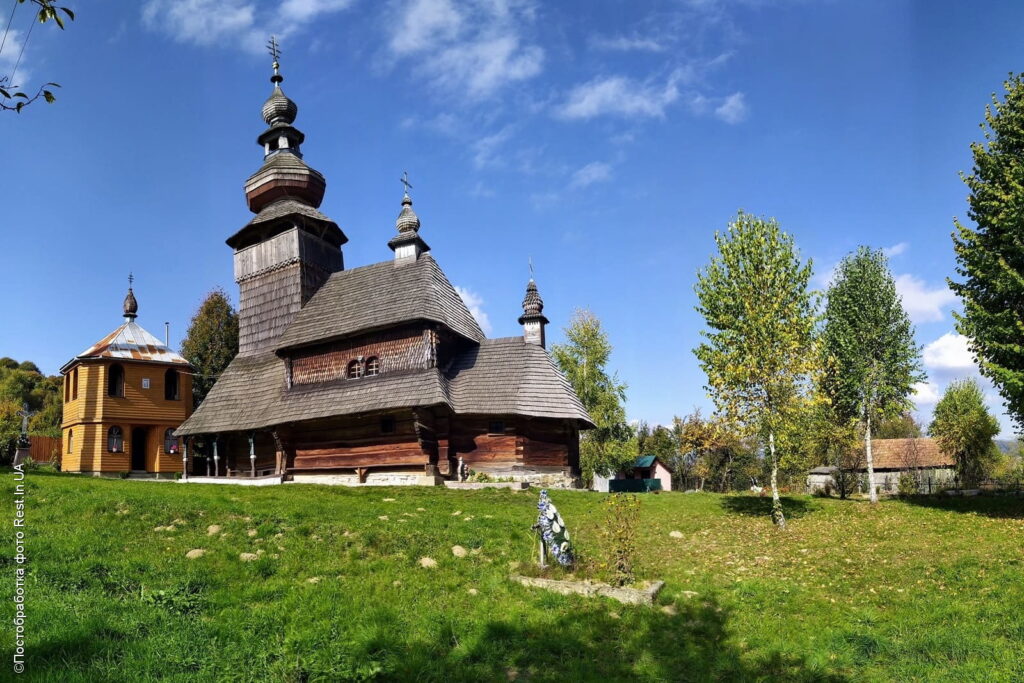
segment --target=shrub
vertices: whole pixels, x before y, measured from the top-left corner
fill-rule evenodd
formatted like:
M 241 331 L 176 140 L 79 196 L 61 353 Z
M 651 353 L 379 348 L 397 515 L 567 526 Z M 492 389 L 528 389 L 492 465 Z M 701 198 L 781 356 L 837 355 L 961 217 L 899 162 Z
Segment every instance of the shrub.
M 615 493 L 608 496 L 603 503 L 605 517 L 601 532 L 604 538 L 607 558 L 607 567 L 612 574 L 611 582 L 620 586 L 633 582 L 635 577 L 637 549 L 637 535 L 639 524 L 639 499 L 636 495 Z
M 919 484 L 916 476 L 909 472 L 902 472 L 899 477 L 897 489 L 899 495 L 903 497 L 915 495 L 919 493 Z

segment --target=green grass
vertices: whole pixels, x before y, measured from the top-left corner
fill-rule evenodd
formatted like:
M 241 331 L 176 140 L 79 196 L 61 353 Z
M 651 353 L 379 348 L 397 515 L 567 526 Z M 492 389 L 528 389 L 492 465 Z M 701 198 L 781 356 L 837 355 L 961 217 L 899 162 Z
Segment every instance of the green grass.
M 627 607 L 609 600 L 555 595 L 509 582 L 510 564 L 533 559 L 536 492 L 299 486 L 254 488 L 108 480 L 32 472 L 28 480 L 28 666 L 19 680 L 90 681 L 198 680 L 281 681 L 373 679 L 432 681 L 577 680 L 1024 680 L 1024 503 L 1018 497 L 883 502 L 873 509 L 866 503 L 797 497 L 786 500 L 790 530 L 780 534 L 769 525 L 767 499 L 707 494 L 646 495 L 642 499 L 639 543 L 642 578 L 662 578 L 667 584 L 655 608 Z M 551 492 L 586 556 L 599 559 L 600 493 Z M 5 575 L 13 575 L 12 551 L 0 554 Z M 5 474 L 4 499 L 12 500 L 13 478 Z M 257 562 L 241 562 L 239 553 L 261 551 Z M 453 544 L 472 551 L 465 559 L 452 556 Z M 2 618 L 9 624 L 14 605 L 5 599 Z M 435 569 L 419 567 L 420 557 L 435 558 Z M 193 561 L 184 555 L 197 547 L 207 552 Z M 221 533 L 208 535 L 209 525 L 221 525 Z M 13 546 L 9 527 L 3 543 Z

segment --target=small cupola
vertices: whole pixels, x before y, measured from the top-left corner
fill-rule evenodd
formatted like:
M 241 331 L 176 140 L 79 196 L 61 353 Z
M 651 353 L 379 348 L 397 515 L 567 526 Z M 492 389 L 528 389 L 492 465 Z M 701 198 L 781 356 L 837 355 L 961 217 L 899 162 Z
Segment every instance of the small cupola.
M 123 303 L 123 313 L 125 322 L 133 322 L 137 316 L 138 308 L 138 304 L 133 292 L 132 286 L 134 278 L 130 272 L 129 277 L 129 288 Z
M 549 321 L 542 313 L 544 304 L 540 296 L 534 279 L 531 277 L 527 286 L 523 304 L 523 315 L 519 317 L 518 322 L 524 327 L 524 340 L 528 343 L 536 344 L 544 348 L 546 344 L 545 333 L 545 327 Z
M 416 261 L 420 254 L 427 252 L 430 248 L 419 235 L 420 220 L 412 208 L 412 200 L 407 191 L 412 187 L 408 180 L 408 174 L 404 173 L 401 181 L 405 187 L 401 210 L 396 222 L 396 227 L 398 234 L 389 241 L 388 246 L 395 252 L 395 264 L 399 265 Z

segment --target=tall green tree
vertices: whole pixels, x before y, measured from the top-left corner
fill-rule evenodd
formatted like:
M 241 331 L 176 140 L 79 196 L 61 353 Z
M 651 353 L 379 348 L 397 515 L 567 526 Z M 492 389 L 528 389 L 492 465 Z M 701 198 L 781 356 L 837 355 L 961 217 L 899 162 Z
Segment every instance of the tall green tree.
M 960 281 L 949 280 L 950 287 L 962 299 L 963 313 L 955 314 L 957 331 L 969 339 L 969 347 L 978 359 L 981 371 L 997 387 L 1018 427 L 1024 430 L 1024 345 L 1021 340 L 1024 323 L 1024 150 L 1024 74 L 1011 75 L 1004 85 L 1006 96 L 1001 102 L 994 93 L 982 125 L 985 141 L 971 144 L 975 168 L 970 176 L 960 174 L 970 190 L 968 216 L 976 227 L 972 228 L 956 220 L 953 238 Z
M 59 376 L 44 376 L 35 363 L 28 361 L 20 363 L 3 357 L 0 361 L 0 459 L 7 459 L 13 454 L 21 429 L 22 418 L 20 414 L 26 405 L 31 415 L 28 426 L 30 434 L 57 437 L 61 433 L 63 377 Z
M 193 317 L 181 346 L 181 353 L 192 365 L 196 371 L 193 381 L 193 397 L 196 407 L 201 403 L 219 376 L 238 352 L 239 344 L 239 328 L 237 315 L 224 291 L 220 289 L 216 289 L 208 294 Z
M 1000 430 L 998 422 L 985 405 L 982 390 L 974 378 L 951 382 L 935 407 L 933 420 L 929 427 L 929 432 L 936 440 L 941 451 L 955 459 L 957 476 L 964 486 L 973 486 L 985 477 L 999 460 L 1000 453 L 993 440 Z
M 627 385 L 619 381 L 617 374 L 609 374 L 607 367 L 612 348 L 598 318 L 588 310 L 577 310 L 565 331 L 566 343 L 552 346 L 552 356 L 573 387 L 597 427 L 581 434 L 580 447 L 581 470 L 586 483 L 592 482 L 594 474 L 606 476 L 635 461 L 637 448 L 633 431 L 627 423 L 624 405 Z
M 831 402 L 840 423 L 856 418 L 862 426 L 871 503 L 877 503 L 872 452 L 872 427 L 880 421 L 897 416 L 911 407 L 910 397 L 915 383 L 924 379 L 921 369 L 920 350 L 914 340 L 914 330 L 900 299 L 884 253 L 863 246 L 840 261 L 828 294 L 821 348 L 826 357 L 821 383 L 823 392 Z
M 811 375 L 817 366 L 815 338 L 817 300 L 808 287 L 813 265 L 800 259 L 791 236 L 782 231 L 777 221 L 740 212 L 724 234 L 716 232 L 715 239 L 719 252 L 699 274 L 695 288 L 699 303 L 696 310 L 704 316 L 708 329 L 700 333 L 706 339 L 693 351 L 708 378 L 707 388 L 720 415 L 760 438 L 771 465 L 772 519 L 779 528 L 786 525 L 778 490 L 779 453 L 775 441 L 785 427 L 804 410 Z

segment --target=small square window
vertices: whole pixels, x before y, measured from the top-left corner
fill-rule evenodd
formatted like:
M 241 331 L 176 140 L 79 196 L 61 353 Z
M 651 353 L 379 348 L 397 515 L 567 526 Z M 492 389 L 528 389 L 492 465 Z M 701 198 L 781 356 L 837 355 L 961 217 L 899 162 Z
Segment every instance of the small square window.
M 498 420 L 496 421 L 490 421 L 488 427 L 488 434 L 505 434 L 505 425 L 504 421 Z
M 150 379 L 148 378 L 143 378 L 142 381 L 142 388 L 145 389 L 149 389 L 150 387 Z
M 395 429 L 395 422 L 393 417 L 385 417 L 381 419 L 380 426 L 381 432 L 387 434 L 394 433 Z

